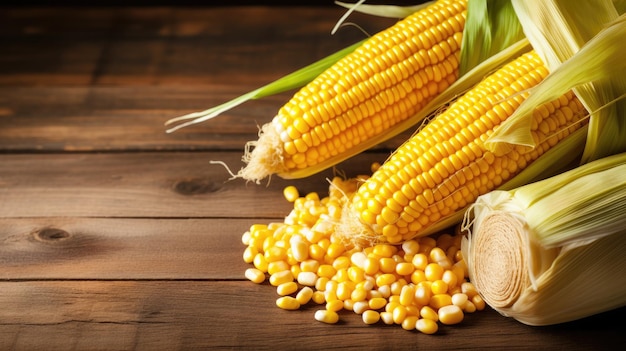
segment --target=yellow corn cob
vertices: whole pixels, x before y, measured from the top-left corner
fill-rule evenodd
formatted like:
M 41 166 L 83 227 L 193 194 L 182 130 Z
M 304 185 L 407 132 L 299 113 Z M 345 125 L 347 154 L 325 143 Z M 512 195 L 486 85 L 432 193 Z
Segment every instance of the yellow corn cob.
M 498 155 L 488 151 L 483 143 L 498 125 L 510 116 L 526 97 L 525 90 L 539 83 L 549 72 L 536 53 L 531 52 L 521 56 L 503 67 L 488 77 L 454 103 L 444 112 L 436 117 L 403 145 L 360 187 L 352 200 L 350 210 L 338 228 L 344 235 L 364 237 L 370 241 L 396 243 L 419 236 L 431 225 L 474 202 L 478 196 L 494 189 L 510 179 L 554 145 L 586 122 L 586 111 L 574 94 L 570 92 L 553 101 L 540 106 L 535 110 L 532 131 L 538 146 L 533 149 L 518 147 L 507 153 Z
M 414 115 L 436 96 L 457 80 L 461 40 L 465 22 L 467 0 L 441 0 L 408 17 L 370 38 L 354 52 L 340 60 L 295 94 L 278 112 L 271 122 L 261 128 L 259 140 L 247 143 L 244 161 L 248 164 L 239 173 L 242 178 L 256 182 L 275 173 L 287 178 L 302 177 L 323 170 L 358 152 L 351 149 L 382 135 L 391 127 Z

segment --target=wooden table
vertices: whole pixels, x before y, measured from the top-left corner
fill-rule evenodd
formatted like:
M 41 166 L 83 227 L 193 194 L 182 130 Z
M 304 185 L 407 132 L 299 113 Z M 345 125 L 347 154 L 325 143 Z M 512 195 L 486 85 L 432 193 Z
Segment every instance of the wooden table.
M 239 170 L 244 142 L 256 139 L 257 126 L 268 121 L 291 93 L 246 103 L 214 120 L 167 135 L 163 123 L 172 117 L 213 106 L 257 87 L 363 38 L 355 27 L 346 27 L 331 37 L 330 30 L 344 11 L 337 7 L 218 7 L 5 7 L 0 10 L 0 350 L 248 349 L 252 350 L 381 349 L 604 349 L 625 342 L 623 309 L 555 327 L 529 327 L 489 310 L 469 315 L 461 325 L 442 328 L 434 337 L 403 330 L 397 326 L 365 326 L 357 315 L 345 312 L 336 326 L 314 321 L 315 305 L 291 313 L 276 308 L 274 287 L 254 284 L 244 278 L 242 233 L 252 224 L 279 221 L 292 209 L 280 194 L 285 185 L 294 184 L 304 192 L 327 193 L 325 178 L 333 175 L 332 169 L 309 179 L 290 181 L 273 178 L 269 185 L 248 184 L 239 180 L 231 181 L 225 168 L 209 163 L 217 159 Z M 350 176 L 368 171 L 371 161 L 381 161 L 407 135 L 402 135 L 337 167 Z M 371 33 L 390 25 L 391 20 L 356 14 L 350 18 Z

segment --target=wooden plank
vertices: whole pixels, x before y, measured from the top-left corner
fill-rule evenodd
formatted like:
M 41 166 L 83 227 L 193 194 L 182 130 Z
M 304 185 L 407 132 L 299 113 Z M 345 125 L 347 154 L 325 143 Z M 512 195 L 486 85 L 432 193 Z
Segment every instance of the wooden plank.
M 442 326 L 439 333 L 431 336 L 403 330 L 398 326 L 365 326 L 356 314 L 347 311 L 341 312 L 341 322 L 336 325 L 327 325 L 314 321 L 313 315 L 318 306 L 308 305 L 299 311 L 282 311 L 273 304 L 277 296 L 272 287 L 245 282 L 167 281 L 52 281 L 36 282 L 0 282 L 0 305 L 13 307 L 0 309 L 0 348 L 17 350 L 36 349 L 57 350 L 78 349 L 82 350 L 179 349 L 321 350 L 340 348 L 344 350 L 383 349 L 565 349 L 569 350 L 608 349 L 626 340 L 621 330 L 626 325 L 623 318 L 618 318 L 623 309 L 576 322 L 550 327 L 535 328 L 523 325 L 489 310 L 468 315 L 461 325 Z
M 243 262 L 242 254 L 245 247 L 241 241 L 241 236 L 253 223 L 269 223 L 272 219 L 179 219 L 173 220 L 102 218 L 32 218 L 0 219 L 0 278 L 9 280 L 38 279 L 176 279 L 242 280 L 245 269 L 251 266 Z
M 218 105 L 256 87 L 211 85 L 201 86 L 137 86 L 51 87 L 47 86 L 23 87 L 0 87 L 0 151 L 11 152 L 48 151 L 67 151 L 210 150 L 243 150 L 246 142 L 257 139 L 259 126 L 270 121 L 279 109 L 289 98 L 291 92 L 248 102 L 209 121 L 168 134 L 164 122 L 172 118 Z M 373 150 L 393 150 L 411 135 L 409 131 L 377 146 Z
M 0 217 L 152 217 L 167 218 L 171 217 L 254 218 L 284 218 L 293 207 L 282 197 L 282 189 L 289 184 L 295 185 L 305 194 L 314 190 L 324 197 L 328 192 L 328 184 L 326 179 L 334 176 L 333 170 L 329 169 L 310 178 L 295 180 L 285 180 L 274 176 L 268 184 L 247 183 L 240 179 L 229 181 L 230 175 L 222 165 L 209 164 L 211 160 L 223 161 L 235 171 L 241 167 L 241 153 L 198 152 L 194 153 L 122 153 L 100 154 L 44 154 L 38 155 L 16 154 L 0 155 Z M 348 176 L 368 173 L 371 162 L 384 160 L 385 154 L 366 153 L 349 160 L 337 167 Z

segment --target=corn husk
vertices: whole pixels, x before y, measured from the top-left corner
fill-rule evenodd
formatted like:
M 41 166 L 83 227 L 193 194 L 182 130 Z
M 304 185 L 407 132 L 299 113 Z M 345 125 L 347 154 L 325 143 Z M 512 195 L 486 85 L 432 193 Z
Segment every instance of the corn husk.
M 591 162 L 553 177 L 508 191 L 495 191 L 479 197 L 467 213 L 463 226 L 469 233 L 461 246 L 471 280 L 488 305 L 502 314 L 529 325 L 548 325 L 572 321 L 626 305 L 626 254 L 626 176 L 626 152 Z
M 507 121 L 485 143 L 492 151 L 503 152 L 515 145 L 533 148 L 535 145 L 529 133 L 533 107 L 542 102 L 551 100 L 572 88 L 590 114 L 588 133 L 584 152 L 581 159 L 582 163 L 620 152 L 626 151 L 626 76 L 626 48 L 623 44 L 626 37 L 626 17 L 619 14 L 624 8 L 618 7 L 610 0 L 584 1 L 572 7 L 570 1 L 556 0 L 536 0 L 522 1 L 514 0 L 513 4 L 529 41 L 547 64 L 551 73 L 541 84 L 530 90 L 530 96 Z

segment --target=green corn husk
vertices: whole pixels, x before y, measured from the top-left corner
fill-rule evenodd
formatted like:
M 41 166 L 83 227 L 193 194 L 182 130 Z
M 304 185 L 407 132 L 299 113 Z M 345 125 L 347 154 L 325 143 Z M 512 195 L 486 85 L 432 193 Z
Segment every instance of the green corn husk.
M 500 313 L 529 325 L 550 325 L 579 319 L 626 305 L 626 254 L 626 176 L 626 152 L 594 161 L 547 179 L 508 191 L 494 191 L 480 197 L 466 214 L 463 228 L 469 232 L 462 245 L 462 252 L 466 262 L 470 279 L 488 305 Z

